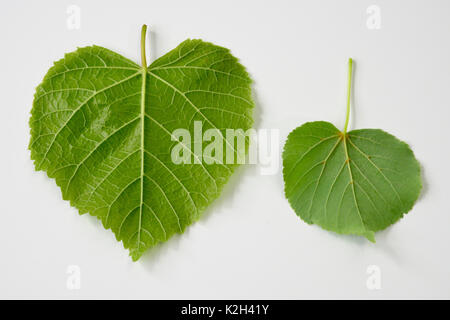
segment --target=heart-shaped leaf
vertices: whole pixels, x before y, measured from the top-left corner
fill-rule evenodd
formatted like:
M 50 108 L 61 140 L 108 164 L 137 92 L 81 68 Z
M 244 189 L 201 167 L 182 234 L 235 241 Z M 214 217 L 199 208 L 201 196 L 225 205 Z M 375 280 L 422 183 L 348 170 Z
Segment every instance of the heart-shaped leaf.
M 129 250 L 133 260 L 137 260 L 146 249 L 166 240 L 174 234 L 183 232 L 220 193 L 222 188 L 238 164 L 221 162 L 209 164 L 197 158 L 191 163 L 174 163 L 171 153 L 173 146 L 180 144 L 194 157 L 189 141 L 183 141 L 172 133 L 178 129 L 187 129 L 193 138 L 195 123 L 202 123 L 203 130 L 215 129 L 224 137 L 226 129 L 249 129 L 252 124 L 252 112 L 251 81 L 245 69 L 227 49 L 199 40 L 187 40 L 147 67 L 145 60 L 145 25 L 142 34 L 142 67 L 116 53 L 98 46 L 85 47 L 68 54 L 51 68 L 36 91 L 30 122 L 31 132 L 30 150 L 37 170 L 44 170 L 61 188 L 63 197 L 82 213 L 88 213 L 101 219 L 105 228 L 111 228 L 117 238 Z M 237 146 L 232 152 L 246 152 Z
M 408 145 L 382 130 L 370 129 L 347 131 L 349 117 L 352 64 L 350 59 L 349 68 L 349 90 L 347 110 L 347 119 L 344 131 L 340 131 L 331 123 L 319 121 L 306 123 L 290 133 L 285 145 L 283 155 L 283 173 L 285 184 L 285 194 L 294 211 L 307 223 L 319 225 L 325 229 L 344 234 L 354 234 L 363 236 L 374 242 L 374 232 L 381 230 L 394 223 L 412 208 L 419 195 L 421 187 L 420 165 Z

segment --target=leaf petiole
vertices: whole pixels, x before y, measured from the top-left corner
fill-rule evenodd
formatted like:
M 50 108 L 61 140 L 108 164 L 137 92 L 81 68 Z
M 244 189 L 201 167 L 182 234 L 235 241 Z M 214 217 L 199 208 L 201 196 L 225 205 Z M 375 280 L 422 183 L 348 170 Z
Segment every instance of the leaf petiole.
M 346 119 L 344 128 L 343 132 L 344 136 L 346 135 L 349 121 L 350 109 L 351 92 L 352 76 L 352 68 L 353 62 L 352 58 L 349 58 L 348 65 L 348 81 L 347 100 L 347 104 Z
M 147 69 L 146 55 L 145 46 L 145 40 L 147 28 L 147 25 L 144 24 L 142 27 L 141 32 L 141 60 L 142 66 L 145 72 Z

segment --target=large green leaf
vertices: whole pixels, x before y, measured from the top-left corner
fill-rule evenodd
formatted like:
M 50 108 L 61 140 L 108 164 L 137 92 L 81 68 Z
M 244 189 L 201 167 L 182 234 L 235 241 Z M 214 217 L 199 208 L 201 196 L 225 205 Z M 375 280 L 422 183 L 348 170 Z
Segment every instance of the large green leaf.
M 340 132 L 332 123 L 319 121 L 306 123 L 290 133 L 284 148 L 283 157 L 283 173 L 285 184 L 285 194 L 294 211 L 305 221 L 310 224 L 317 224 L 325 229 L 344 234 L 354 234 L 364 236 L 374 242 L 374 232 L 381 230 L 394 223 L 410 210 L 419 195 L 421 187 L 420 166 L 409 146 L 388 133 L 378 129 L 366 129 Z M 346 128 L 348 123 L 348 114 Z
M 82 213 L 89 213 L 101 219 L 105 228 L 110 228 L 129 251 L 133 260 L 137 260 L 145 250 L 177 233 L 182 233 L 220 193 L 237 164 L 174 164 L 171 158 L 171 148 L 180 142 L 172 136 L 175 129 L 186 128 L 194 137 L 194 121 L 201 121 L 203 129 L 216 128 L 224 135 L 227 128 L 248 130 L 252 124 L 251 82 L 245 69 L 227 49 L 199 40 L 186 40 L 176 48 L 146 67 L 142 67 L 118 54 L 98 46 L 85 47 L 68 54 L 51 68 L 36 91 L 30 122 L 31 132 L 30 150 L 37 170 L 44 170 L 61 188 L 63 197 Z

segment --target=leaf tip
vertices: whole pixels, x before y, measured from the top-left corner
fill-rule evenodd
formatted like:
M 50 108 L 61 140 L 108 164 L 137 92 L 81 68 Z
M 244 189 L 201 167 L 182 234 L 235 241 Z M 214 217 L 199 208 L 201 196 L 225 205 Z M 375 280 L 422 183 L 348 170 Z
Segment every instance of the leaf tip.
M 141 252 L 137 250 L 134 250 L 130 252 L 130 255 L 133 262 L 135 262 L 139 260 L 142 255 L 142 252 Z
M 366 239 L 373 243 L 376 243 L 375 236 L 373 235 L 375 235 L 373 231 L 369 231 L 365 233 L 364 236 Z

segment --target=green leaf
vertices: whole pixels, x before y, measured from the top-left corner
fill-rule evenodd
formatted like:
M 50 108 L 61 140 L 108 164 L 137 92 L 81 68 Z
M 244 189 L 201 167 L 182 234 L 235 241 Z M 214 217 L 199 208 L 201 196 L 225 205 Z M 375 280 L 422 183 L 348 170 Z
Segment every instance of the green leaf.
M 421 188 L 420 166 L 409 146 L 395 137 L 379 129 L 368 129 L 347 131 L 350 98 L 348 98 L 348 108 L 346 125 L 343 133 L 330 123 L 321 121 L 305 123 L 290 133 L 285 145 L 283 155 L 283 173 L 285 184 L 285 195 L 293 209 L 306 223 L 318 225 L 328 230 L 343 234 L 352 234 L 361 235 L 374 242 L 374 233 L 396 222 L 412 208 L 419 195 Z M 349 93 L 351 77 L 351 61 L 350 59 L 349 82 Z
M 201 121 L 204 130 L 214 128 L 224 135 L 227 128 L 248 130 L 252 124 L 251 81 L 245 69 L 227 49 L 199 40 L 187 40 L 147 67 L 145 61 L 145 26 L 142 43 L 142 67 L 114 52 L 98 46 L 85 47 L 68 54 L 54 65 L 37 88 L 30 119 L 31 137 L 29 148 L 37 170 L 44 170 L 61 188 L 63 197 L 79 210 L 80 214 L 88 213 L 101 219 L 104 227 L 113 231 L 117 239 L 128 249 L 133 260 L 137 260 L 148 248 L 166 240 L 176 233 L 182 233 L 220 193 L 237 164 L 208 163 L 176 164 L 171 160 L 171 149 L 181 142 L 172 135 L 174 130 L 184 128 L 194 137 L 194 122 Z M 236 147 L 235 153 L 244 151 Z

